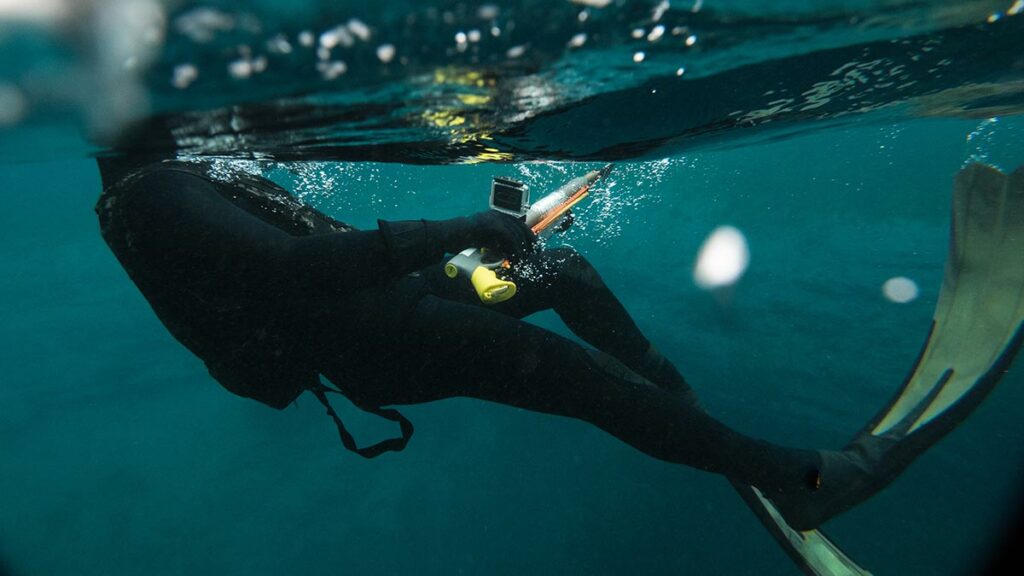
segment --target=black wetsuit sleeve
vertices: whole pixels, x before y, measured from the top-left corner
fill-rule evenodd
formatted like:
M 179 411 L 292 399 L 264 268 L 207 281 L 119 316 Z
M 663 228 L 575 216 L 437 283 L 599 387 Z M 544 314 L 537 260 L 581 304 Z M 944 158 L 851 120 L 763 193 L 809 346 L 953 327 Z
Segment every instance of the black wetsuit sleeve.
M 173 171 L 162 171 L 143 177 L 123 199 L 130 241 L 150 265 L 160 267 L 163 274 L 170 274 L 169 280 L 200 289 L 200 293 L 266 301 L 295 298 L 334 298 L 359 290 L 378 286 L 440 260 L 444 252 L 421 235 L 422 242 L 417 242 L 415 234 L 405 234 L 400 241 L 386 241 L 386 233 L 378 230 L 342 232 L 308 236 L 292 236 L 231 203 L 215 188 L 216 184 L 190 174 Z

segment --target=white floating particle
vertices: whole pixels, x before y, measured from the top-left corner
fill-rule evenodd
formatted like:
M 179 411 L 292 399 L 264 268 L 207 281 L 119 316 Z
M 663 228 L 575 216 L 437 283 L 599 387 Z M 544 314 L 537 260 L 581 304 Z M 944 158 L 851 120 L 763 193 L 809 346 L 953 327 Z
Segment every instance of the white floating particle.
M 1020 14 L 1024 11 L 1024 0 L 1016 0 L 1012 6 L 1007 10 L 1007 15 L 1014 16 Z
M 459 31 L 454 37 L 457 44 L 467 44 L 467 36 L 465 32 Z
M 499 37 L 501 34 L 501 29 L 497 26 L 492 26 L 490 30 L 491 35 L 494 37 Z
M 361 40 L 365 42 L 369 40 L 371 35 L 370 28 L 365 23 L 358 19 L 353 18 L 348 21 L 347 26 L 349 31 Z
M 635 63 L 639 63 L 643 62 L 646 56 L 644 52 L 642 51 L 638 51 L 634 53 L 632 58 Z
M 685 73 L 685 67 L 679 67 L 676 71 L 676 76 L 679 77 L 683 76 Z
M 352 33 L 345 25 L 341 25 L 327 31 L 321 35 L 321 42 L 323 45 L 325 36 L 331 44 L 327 47 L 332 48 L 339 44 L 345 47 L 352 47 L 355 43 L 355 39 Z
M 567 43 L 569 47 L 576 48 L 580 47 L 584 45 L 587 39 L 587 33 L 578 33 L 571 38 L 568 43 Z
M 347 64 L 342 61 L 334 61 L 330 62 L 317 62 L 317 70 L 320 71 L 323 78 L 327 80 L 333 80 L 343 74 L 347 71 Z
M 576 4 L 583 5 L 596 8 L 603 8 L 607 6 L 611 3 L 611 0 L 571 0 L 571 2 Z
M 730 226 L 720 226 L 713 231 L 705 241 L 698 252 L 697 262 L 694 272 L 694 281 L 697 286 L 703 289 L 711 289 L 731 286 L 739 280 L 749 265 L 749 249 L 744 235 L 737 228 Z
M 228 65 L 228 71 L 231 77 L 238 79 L 245 79 L 250 77 L 253 73 L 253 67 L 252 63 L 249 59 L 243 58 L 230 62 Z
M 176 65 L 173 70 L 172 79 L 172 84 L 175 88 L 184 89 L 193 83 L 198 77 L 198 68 L 190 63 Z
M 656 22 L 660 20 L 670 7 L 669 0 L 662 0 L 655 8 L 652 14 L 652 20 Z
M 319 37 L 319 46 L 329 50 L 335 47 L 338 43 L 338 36 L 334 30 L 326 30 Z
M 639 39 L 644 37 L 646 33 L 644 29 L 642 28 L 636 28 L 631 31 L 631 37 L 635 39 Z
M 323 61 L 328 61 L 331 57 L 331 52 L 329 48 L 321 46 L 317 50 L 317 56 L 318 60 Z
M 895 303 L 908 303 L 916 299 L 919 295 L 919 291 L 918 287 L 914 281 L 905 277 L 892 277 L 883 284 L 882 291 L 885 298 Z
M 656 25 L 650 32 L 647 36 L 647 40 L 651 42 L 655 42 L 661 39 L 665 32 L 665 25 Z
M 697 40 L 697 36 L 692 34 L 685 39 L 685 45 L 689 47 L 690 47 L 696 44 Z
M 340 44 L 345 47 L 350 47 L 354 45 L 355 40 L 350 31 L 344 26 L 339 26 L 326 31 L 320 34 L 319 43 L 323 48 L 331 49 Z
M 519 45 L 510 48 L 507 50 L 506 55 L 508 58 L 513 59 L 521 57 L 525 53 L 526 49 L 525 45 Z
M 468 40 L 472 43 L 478 43 L 481 39 L 481 33 L 478 29 L 474 29 L 469 31 L 467 35 Z
M 298 40 L 301 46 L 308 48 L 314 46 L 315 38 L 313 33 L 307 30 L 301 31 L 298 36 Z
M 577 17 L 579 22 L 586 22 L 589 18 L 590 15 L 589 10 L 585 9 L 580 11 Z
M 280 34 L 266 41 L 267 50 L 272 53 L 279 54 L 287 54 L 291 53 L 293 49 L 291 44 L 283 34 Z
M 384 63 L 388 63 L 392 61 L 396 52 L 395 46 L 391 44 L 384 44 L 377 47 L 376 54 L 379 60 Z
M 265 71 L 267 67 L 268 62 L 266 57 L 261 55 L 251 60 L 252 69 L 254 73 L 261 73 Z
M 998 21 L 1001 17 L 1001 13 L 993 13 L 988 16 L 986 20 L 989 23 L 994 23 Z

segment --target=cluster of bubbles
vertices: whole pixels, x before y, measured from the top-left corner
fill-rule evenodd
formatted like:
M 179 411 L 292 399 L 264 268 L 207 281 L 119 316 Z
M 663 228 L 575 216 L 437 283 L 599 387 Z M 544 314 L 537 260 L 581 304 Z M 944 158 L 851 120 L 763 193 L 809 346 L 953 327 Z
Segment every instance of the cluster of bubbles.
M 975 129 L 968 133 L 966 137 L 967 152 L 965 155 L 964 166 L 975 162 L 986 163 L 990 162 L 991 150 L 992 150 L 999 126 L 999 118 L 994 117 L 983 120 L 979 123 Z
M 291 184 L 289 188 L 300 200 L 332 214 L 344 214 L 397 206 L 404 194 L 415 194 L 415 187 L 407 186 L 393 178 L 384 178 L 381 171 L 387 167 L 374 163 L 300 162 L 281 166 L 280 170 L 287 172 L 287 176 L 279 179 Z

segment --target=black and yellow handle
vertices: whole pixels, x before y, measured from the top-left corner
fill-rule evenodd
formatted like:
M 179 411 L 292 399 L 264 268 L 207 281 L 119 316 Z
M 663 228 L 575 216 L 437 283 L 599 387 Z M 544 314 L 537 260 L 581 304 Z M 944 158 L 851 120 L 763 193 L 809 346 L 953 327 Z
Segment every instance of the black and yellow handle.
M 445 266 L 445 272 L 448 277 L 453 279 L 458 277 L 460 273 L 468 277 L 482 303 L 489 304 L 494 304 L 506 301 L 515 295 L 517 288 L 514 282 L 502 279 L 497 276 L 496 270 L 503 266 L 504 260 L 492 261 L 487 261 L 487 253 L 486 249 L 470 248 L 461 252 L 451 259 Z

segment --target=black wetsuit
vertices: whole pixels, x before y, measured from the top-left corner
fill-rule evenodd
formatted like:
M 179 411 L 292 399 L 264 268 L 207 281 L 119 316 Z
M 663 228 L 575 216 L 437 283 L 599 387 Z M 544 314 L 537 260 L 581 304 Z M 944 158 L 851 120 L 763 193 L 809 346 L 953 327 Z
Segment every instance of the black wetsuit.
M 369 409 L 465 396 L 588 421 L 653 457 L 723 474 L 771 493 L 802 485 L 818 464 L 816 452 L 783 448 L 741 435 L 705 414 L 674 367 L 655 351 L 591 265 L 572 249 L 542 250 L 527 257 L 528 268 L 544 272 L 516 278 L 520 292 L 509 302 L 484 307 L 467 283 L 452 281 L 442 275 L 443 250 L 419 233 L 418 223 L 381 223 L 379 230 L 358 231 L 297 202 L 291 195 L 265 179 L 239 174 L 226 183 L 210 178 L 202 166 L 166 163 L 128 173 L 104 174 L 105 191 L 97 206 L 104 238 L 170 332 L 206 363 L 212 376 L 231 391 L 282 409 L 305 390 L 318 390 L 322 374 L 355 403 Z M 520 319 L 541 309 L 553 309 L 573 332 L 598 350 L 585 347 Z

